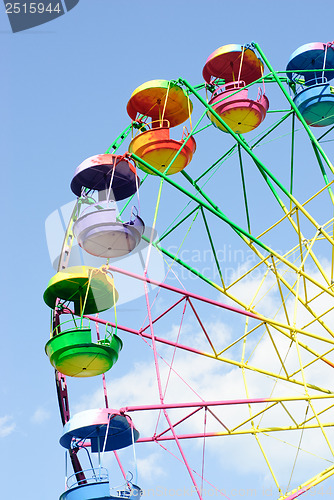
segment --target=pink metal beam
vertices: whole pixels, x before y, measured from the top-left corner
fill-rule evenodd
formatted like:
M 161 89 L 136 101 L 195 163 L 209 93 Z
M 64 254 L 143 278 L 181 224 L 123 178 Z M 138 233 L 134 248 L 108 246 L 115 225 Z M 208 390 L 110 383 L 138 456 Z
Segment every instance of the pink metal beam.
M 263 319 L 259 316 L 253 313 L 231 306 L 222 303 L 191 292 L 173 287 L 164 283 L 153 280 L 147 277 L 144 277 L 131 272 L 120 269 L 113 266 L 108 266 L 108 269 L 113 272 L 117 272 L 136 279 L 146 282 L 158 287 L 166 289 L 203 302 L 240 314 L 262 321 Z
M 148 281 L 144 280 L 145 296 L 147 307 L 148 316 L 150 328 L 152 345 L 154 355 L 154 359 L 156 371 L 159 394 L 160 398 L 160 403 L 164 405 L 164 397 L 160 375 L 157 350 L 156 349 L 156 341 L 153 326 L 151 314 L 151 309 L 149 301 L 148 292 L 147 282 Z M 178 448 L 190 477 L 193 484 L 198 495 L 200 500 L 203 500 L 201 492 L 198 489 L 195 478 L 190 467 L 182 448 L 166 409 L 163 409 L 163 412 L 173 436 L 175 442 Z M 146 274 L 146 267 L 145 269 L 145 276 Z
M 235 434 L 227 432 L 214 432 L 186 434 L 177 434 L 176 437 L 178 440 L 191 439 L 201 438 L 214 437 L 225 437 L 232 436 Z M 175 441 L 175 435 L 169 435 L 165 436 L 158 437 L 156 436 L 139 438 L 136 442 L 141 443 L 167 441 Z M 267 431 L 275 431 L 280 430 L 277 428 L 273 428 L 271 429 L 267 429 Z M 329 427 L 332 426 L 332 423 L 324 424 Z M 297 428 L 292 430 L 298 430 Z M 251 433 L 250 429 L 248 433 Z M 293 498 L 295 497 L 290 497 Z
M 165 339 L 160 337 L 154 336 L 154 341 L 158 342 L 191 352 L 197 354 L 203 355 L 204 352 L 194 348 Z M 132 328 L 117 324 L 117 329 L 146 338 L 147 339 L 152 340 L 152 336 L 148 334 L 143 333 L 142 330 L 136 330 Z M 116 324 L 112 322 L 100 319 L 90 315 L 84 315 L 83 317 L 89 320 L 97 322 L 106 325 L 110 325 L 114 328 L 116 328 Z M 208 355 L 214 358 L 216 357 L 212 354 L 205 353 L 205 355 Z M 70 313 L 70 310 L 65 311 L 69 313 Z
M 235 405 L 242 404 L 251 404 L 264 403 L 277 402 L 277 399 L 273 398 L 249 398 L 247 399 L 228 400 L 197 402 L 182 403 L 166 404 L 146 405 L 136 406 L 129 406 L 121 408 L 120 411 L 122 413 L 126 413 L 134 411 L 148 411 L 157 410 L 172 409 L 189 408 L 217 406 Z M 299 399 L 304 400 L 304 397 Z
M 107 390 L 105 373 L 103 373 L 102 376 L 103 385 L 105 404 L 107 409 L 109 406 L 108 399 L 108 395 Z M 100 338 L 99 327 L 99 323 L 96 322 L 95 325 L 96 329 L 97 339 L 99 342 Z
M 198 408 L 196 409 L 177 422 L 173 424 L 174 429 L 177 425 L 178 425 L 186 420 L 195 414 L 202 409 L 200 408 Z M 171 430 L 169 427 L 168 429 L 166 429 L 157 435 L 155 436 L 158 438 L 163 435 L 167 433 L 167 432 Z
M 190 434 L 176 435 L 177 440 L 190 439 L 201 438 L 212 437 L 216 437 L 220 436 L 223 437 L 228 435 L 228 433 L 212 432 L 208 433 L 196 433 Z M 159 437 L 156 436 L 139 438 L 136 442 L 139 443 L 149 442 L 160 441 L 174 441 L 176 436 L 172 435 L 164 436 L 166 435 Z
M 230 500 L 230 498 L 224 493 L 225 492 L 220 490 L 212 483 L 204 478 L 204 481 L 213 488 L 216 492 L 216 494 L 218 493 L 223 496 L 228 500 Z M 163 445 L 160 441 L 159 443 L 157 443 L 161 448 L 172 456 L 181 463 L 183 463 L 181 459 L 170 450 L 164 446 Z M 194 469 L 193 471 L 197 476 L 201 478 L 201 475 L 197 472 Z
M 214 353 L 216 354 L 216 351 L 212 342 L 197 312 L 195 308 L 190 299 L 189 298 L 189 303 L 196 317 L 196 318 L 200 325 L 204 334 L 206 337 Z
M 152 319 L 152 325 L 164 316 L 171 310 L 177 306 L 181 301 L 188 299 L 185 296 L 181 298 L 175 303 L 166 310 L 164 312 L 154 319 Z M 144 331 L 150 328 L 150 324 L 149 324 L 140 331 Z
M 311 487 L 303 487 L 297 492 L 293 493 L 293 494 L 288 496 L 285 500 L 293 500 L 300 496 L 302 494 L 308 491 Z
M 116 450 L 113 451 L 113 452 L 119 466 L 125 481 L 126 481 L 128 485 L 129 487 L 129 483 L 126 477 L 126 474 L 121 462 L 118 455 Z

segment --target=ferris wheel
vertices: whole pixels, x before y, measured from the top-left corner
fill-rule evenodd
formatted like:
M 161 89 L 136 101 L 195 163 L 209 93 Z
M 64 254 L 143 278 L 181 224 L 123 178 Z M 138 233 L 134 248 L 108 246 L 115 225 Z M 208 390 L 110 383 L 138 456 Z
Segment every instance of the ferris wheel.
M 247 486 L 242 491 L 254 491 L 251 477 L 259 464 L 275 498 L 293 500 L 334 474 L 334 332 L 333 327 L 334 303 L 333 166 L 329 158 L 331 132 L 334 127 L 334 44 L 317 42 L 304 45 L 291 54 L 285 69 L 276 72 L 258 43 L 223 45 L 209 56 L 203 67 L 203 83 L 193 86 L 186 79 L 148 81 L 134 90 L 126 106 L 131 123 L 105 152 L 85 159 L 75 170 L 70 189 L 78 198 L 69 221 L 56 274 L 45 289 L 44 300 L 52 311 L 51 337 L 44 347 L 56 374 L 56 384 L 63 429 L 60 443 L 67 451 L 74 473 L 66 472 L 66 488 L 60 500 L 134 498 L 142 494 L 139 478 L 127 474 L 117 450 L 132 449 L 134 456 L 146 442 L 164 456 L 173 459 L 199 499 L 212 494 L 228 498 L 247 494 L 230 488 L 229 470 L 240 476 L 238 468 L 247 470 Z M 101 376 L 105 406 L 69 415 L 70 379 Z M 134 392 L 121 407 L 114 408 L 106 379 L 116 362 L 133 375 Z M 126 312 L 124 324 L 119 321 L 118 299 L 136 286 L 140 291 L 140 312 L 133 317 Z M 109 453 L 114 456 L 124 484 L 115 488 L 102 462 Z M 135 341 L 149 361 L 135 368 L 135 357 L 122 359 L 122 347 Z M 75 242 L 91 260 L 79 265 L 72 253 Z M 162 277 L 151 264 L 154 251 L 165 263 Z M 155 380 L 154 390 L 146 381 L 148 371 Z M 138 255 L 132 267 L 127 265 L 127 257 Z M 213 473 L 226 463 L 226 475 Z M 107 320 L 99 315 L 107 310 Z M 118 284 L 123 280 L 123 293 Z

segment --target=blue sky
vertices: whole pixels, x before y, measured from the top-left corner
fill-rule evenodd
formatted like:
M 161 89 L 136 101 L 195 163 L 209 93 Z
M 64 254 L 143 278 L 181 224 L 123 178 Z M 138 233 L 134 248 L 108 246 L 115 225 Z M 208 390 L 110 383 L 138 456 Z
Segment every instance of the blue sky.
M 130 121 L 126 113 L 126 104 L 133 90 L 143 82 L 156 78 L 169 79 L 185 78 L 195 85 L 202 82 L 202 67 L 209 54 L 223 44 L 258 42 L 276 70 L 284 70 L 290 54 L 302 44 L 313 41 L 330 41 L 333 37 L 332 11 L 320 11 L 313 2 L 227 2 L 223 0 L 208 2 L 148 1 L 80 0 L 78 6 L 64 16 L 40 27 L 16 34 L 11 33 L 4 6 L 0 4 L 1 104 L 2 170 L 3 182 L 1 266 L 2 286 L 2 347 L 0 351 L 0 370 L 2 381 L 0 388 L 0 429 L 2 497 L 12 500 L 24 495 L 26 499 L 46 500 L 58 498 L 64 488 L 64 453 L 58 442 L 61 432 L 52 367 L 44 353 L 44 345 L 48 339 L 50 312 L 42 300 L 43 292 L 54 271 L 50 263 L 44 229 L 45 220 L 53 212 L 74 199 L 69 187 L 76 166 L 88 156 L 104 152 Z M 139 483 L 145 488 L 178 486 L 187 488 L 191 485 L 180 464 L 159 456 L 160 450 L 151 451 L 147 444 L 138 452 L 142 473 Z M 115 403 L 121 401 L 120 389 L 132 384 L 136 369 L 153 371 L 152 365 L 145 361 L 146 351 L 135 338 L 122 337 L 127 344 L 117 366 L 108 374 L 110 387 L 115 383 Z M 222 487 L 231 492 L 234 484 L 255 486 L 258 498 L 264 498 L 263 487 L 270 488 L 267 475 L 260 467 L 249 467 L 242 459 L 239 471 L 235 459 L 226 469 Z M 210 134 L 198 138 L 198 153 L 189 167 L 196 176 L 231 146 L 231 139 L 211 127 Z M 71 407 L 77 411 L 98 403 L 99 383 L 95 380 L 71 381 Z M 299 158 L 299 174 L 296 190 L 305 200 L 318 184 L 308 164 L 309 144 L 304 136 L 297 140 L 305 152 Z M 227 175 L 222 186 L 211 186 L 211 195 L 230 216 L 242 222 L 244 216 L 239 204 L 229 193 Z M 289 177 L 282 172 L 282 158 L 287 162 L 288 146 L 284 143 L 266 147 L 264 157 L 271 167 L 285 182 Z M 149 179 L 150 187 L 143 190 L 141 198 L 143 217 L 148 226 L 152 223 L 158 184 L 157 179 Z M 174 207 L 184 202 L 167 187 L 164 192 L 159 218 L 159 229 L 166 226 Z M 133 301 L 119 311 L 121 322 L 142 323 L 143 302 Z M 189 290 L 217 298 L 216 292 L 185 274 L 180 277 Z M 202 268 L 213 265 L 203 257 L 206 246 L 200 235 L 201 228 L 190 237 L 188 249 L 202 252 Z M 257 178 L 249 177 L 254 219 L 263 215 L 263 208 L 256 196 Z M 225 251 L 241 247 L 224 228 L 220 248 Z M 277 90 L 268 86 L 268 95 L 274 108 L 282 105 Z M 224 468 L 213 460 L 209 477 L 213 483 Z M 249 464 L 252 460 L 251 447 L 240 439 L 240 457 L 249 454 Z M 220 319 L 211 311 L 202 310 L 215 330 Z M 217 370 L 205 362 L 205 371 L 216 381 Z M 137 401 L 139 388 L 127 391 L 133 401 Z M 200 454 L 200 448 L 184 446 L 189 454 Z M 273 243 L 278 247 L 285 244 L 283 233 Z M 204 110 L 194 100 L 194 117 Z M 183 237 L 177 233 L 175 244 L 171 239 L 169 245 L 178 244 Z M 237 258 L 226 258 L 233 267 Z M 322 207 L 315 206 L 315 213 L 321 213 Z M 133 459 L 124 453 L 124 461 Z

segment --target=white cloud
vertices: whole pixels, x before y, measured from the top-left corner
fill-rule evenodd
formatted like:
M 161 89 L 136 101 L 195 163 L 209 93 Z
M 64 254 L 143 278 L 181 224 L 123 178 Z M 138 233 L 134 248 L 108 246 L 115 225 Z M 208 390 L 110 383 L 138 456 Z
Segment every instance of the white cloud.
M 146 480 L 150 481 L 156 478 L 162 477 L 167 475 L 165 470 L 163 466 L 162 459 L 161 455 L 157 453 L 152 453 L 143 458 L 138 458 L 137 461 L 138 472 L 140 477 L 145 477 Z
M 6 437 L 11 434 L 14 430 L 16 426 L 16 425 L 11 416 L 5 415 L 7 416 L 1 417 L 0 418 L 0 438 L 2 438 Z
M 31 418 L 31 422 L 35 424 L 41 424 L 48 420 L 51 416 L 50 412 L 46 410 L 46 409 L 42 407 L 38 407 L 35 411 Z

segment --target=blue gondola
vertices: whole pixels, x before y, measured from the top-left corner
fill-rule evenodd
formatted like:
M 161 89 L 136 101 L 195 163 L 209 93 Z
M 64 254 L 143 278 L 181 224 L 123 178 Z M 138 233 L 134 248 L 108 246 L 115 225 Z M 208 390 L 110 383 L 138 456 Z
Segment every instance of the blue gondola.
M 60 496 L 59 500 L 119 500 L 123 499 L 130 500 L 139 500 L 142 494 L 142 490 L 138 486 L 133 484 L 129 480 L 123 487 L 113 488 L 110 487 L 108 472 L 105 468 L 100 467 L 95 469 L 89 469 L 82 471 L 84 474 L 86 479 L 84 484 L 76 479 L 76 474 L 74 474 L 68 478 L 66 491 Z
M 80 441 L 89 439 L 91 444 L 91 452 L 96 453 L 104 448 L 104 451 L 117 450 L 129 446 L 139 438 L 139 433 L 134 427 L 130 418 L 116 410 L 108 408 L 102 408 L 83 411 L 75 415 L 65 424 L 62 437 L 60 439 L 60 443 L 65 449 L 70 449 L 74 440 Z
M 334 90 L 329 83 L 334 77 L 334 48 L 331 43 L 314 42 L 306 44 L 299 48 L 291 55 L 286 69 L 288 78 L 293 85 L 295 90 L 294 102 L 303 117 L 308 124 L 315 127 L 321 127 L 330 125 L 334 123 Z

